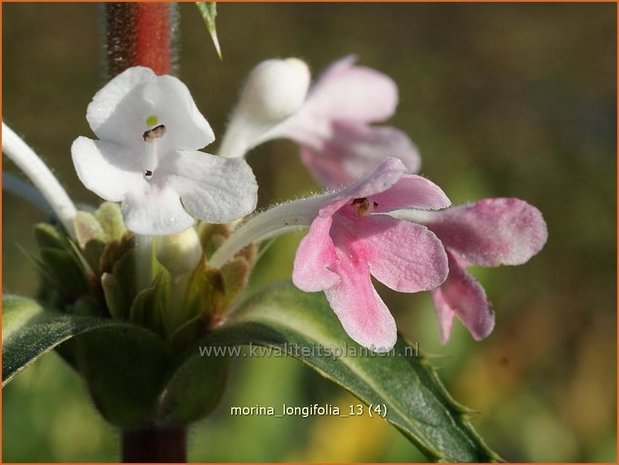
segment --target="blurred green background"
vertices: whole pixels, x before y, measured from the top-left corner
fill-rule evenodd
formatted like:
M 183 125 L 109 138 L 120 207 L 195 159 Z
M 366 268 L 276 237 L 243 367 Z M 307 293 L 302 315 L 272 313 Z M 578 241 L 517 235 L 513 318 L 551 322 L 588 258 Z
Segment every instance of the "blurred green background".
M 218 28 L 225 61 L 219 62 L 195 6 L 183 3 L 180 8 L 179 73 L 220 138 L 243 77 L 259 60 L 293 55 L 307 59 L 315 73 L 343 55 L 357 53 L 361 63 L 383 71 L 394 78 L 400 87 L 400 106 L 392 124 L 407 131 L 420 148 L 423 156 L 422 173 L 441 185 L 455 203 L 493 196 L 517 196 L 539 207 L 548 222 L 550 237 L 544 250 L 523 267 L 475 270 L 497 309 L 497 328 L 487 340 L 476 344 L 459 325 L 448 345 L 441 347 L 429 295 L 402 295 L 380 288 L 405 335 L 436 358 L 443 379 L 456 399 L 479 412 L 474 422 L 488 442 L 509 461 L 616 461 L 616 4 L 219 4 Z M 69 148 L 74 137 L 91 134 L 85 119 L 85 107 L 103 82 L 99 5 L 69 4 L 3 4 L 3 118 L 43 156 L 76 200 L 94 203 L 98 200 L 80 185 L 71 164 Z M 216 413 L 190 430 L 190 461 L 418 461 L 424 458 L 395 430 L 379 419 L 230 417 L 230 405 L 304 405 L 315 402 L 347 405 L 354 400 L 293 359 L 244 359 L 235 364 L 226 395 Z M 97 415 L 80 380 L 52 353 L 21 375 L 3 391 L 3 461 L 118 461 L 118 437 Z M 39 278 L 19 247 L 33 251 L 32 225 L 45 217 L 19 199 L 3 196 L 3 292 L 34 294 Z M 277 140 L 255 150 L 248 158 L 259 178 L 261 207 L 317 189 L 299 162 L 294 144 Z M 299 234 L 279 239 L 259 264 L 251 283 L 254 288 L 289 277 Z M 4 159 L 4 170 L 17 171 Z

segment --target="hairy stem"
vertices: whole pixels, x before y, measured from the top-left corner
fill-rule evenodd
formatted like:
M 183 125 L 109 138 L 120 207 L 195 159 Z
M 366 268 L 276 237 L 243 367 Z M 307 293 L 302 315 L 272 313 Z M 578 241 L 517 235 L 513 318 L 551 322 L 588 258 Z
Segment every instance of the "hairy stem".
M 152 69 L 156 74 L 169 74 L 173 72 L 174 56 L 174 41 L 177 28 L 177 7 L 175 3 L 167 3 L 137 2 L 133 3 L 117 2 L 105 3 L 105 42 L 107 70 L 109 75 L 113 76 L 132 66 L 146 66 Z
M 238 252 L 251 243 L 268 239 L 289 232 L 309 227 L 316 216 L 320 208 L 331 195 L 327 194 L 310 198 L 297 200 L 282 204 L 258 214 L 237 228 L 223 243 L 215 252 L 209 260 L 210 265 L 217 268 L 221 267 Z

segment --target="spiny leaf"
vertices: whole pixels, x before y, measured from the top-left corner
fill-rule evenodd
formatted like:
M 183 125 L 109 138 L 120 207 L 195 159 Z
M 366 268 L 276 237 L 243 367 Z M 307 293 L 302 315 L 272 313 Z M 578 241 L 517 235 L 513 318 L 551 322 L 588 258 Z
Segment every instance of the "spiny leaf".
M 12 380 L 16 375 L 43 355 L 74 336 L 106 326 L 114 324 L 112 320 L 93 317 L 72 316 L 45 309 L 38 303 L 32 299 L 18 296 L 3 295 L 2 302 L 2 382 L 3 386 Z
M 386 406 L 385 419 L 396 427 L 430 459 L 448 462 L 476 462 L 497 461 L 501 458 L 486 446 L 469 422 L 464 409 L 450 397 L 429 362 L 400 336 L 392 353 L 377 355 L 353 342 L 347 335 L 322 294 L 304 294 L 289 283 L 268 288 L 239 307 L 219 329 L 205 338 L 202 343 L 214 346 L 247 344 L 251 343 L 288 351 L 327 378 L 350 392 L 366 404 Z M 195 357 L 200 357 L 199 347 L 195 347 Z
M 196 2 L 196 5 L 199 11 L 202 16 L 205 23 L 208 31 L 211 36 L 213 43 L 220 60 L 222 59 L 222 55 L 216 29 L 216 22 L 215 20 L 217 15 L 216 6 L 216 2 Z

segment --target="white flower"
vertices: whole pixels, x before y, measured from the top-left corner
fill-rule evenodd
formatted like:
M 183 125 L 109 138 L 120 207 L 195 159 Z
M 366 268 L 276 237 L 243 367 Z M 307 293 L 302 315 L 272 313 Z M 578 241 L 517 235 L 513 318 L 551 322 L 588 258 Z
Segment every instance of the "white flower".
M 122 202 L 122 211 L 127 228 L 139 234 L 160 235 L 179 233 L 193 224 L 196 218 L 212 223 L 227 223 L 251 213 L 255 209 L 257 198 L 257 184 L 250 167 L 241 159 L 228 159 L 196 151 L 214 141 L 212 129 L 197 108 L 186 86 L 174 76 L 156 76 L 148 67 L 132 67 L 115 77 L 95 95 L 87 110 L 87 120 L 99 141 L 79 136 L 72 145 L 72 157 L 79 178 L 87 188 L 106 200 Z

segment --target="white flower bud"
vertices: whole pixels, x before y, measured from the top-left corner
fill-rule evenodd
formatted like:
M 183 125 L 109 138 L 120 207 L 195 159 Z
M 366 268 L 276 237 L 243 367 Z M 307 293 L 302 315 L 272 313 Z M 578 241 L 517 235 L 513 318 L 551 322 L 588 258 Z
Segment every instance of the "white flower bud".
M 158 261 L 174 276 L 178 276 L 191 271 L 196 267 L 202 255 L 202 249 L 198 234 L 194 228 L 190 227 L 184 231 L 176 234 L 159 237 L 157 242 L 156 255 Z
M 241 92 L 238 104 L 233 113 L 219 153 L 226 157 L 242 157 L 251 148 L 259 142 L 260 136 L 298 111 L 304 103 L 310 82 L 310 73 L 306 63 L 296 58 L 266 60 L 256 66 L 251 72 Z
M 302 61 L 296 58 L 289 58 L 283 60 L 273 59 L 262 62 L 252 70 L 241 93 L 237 111 L 245 117 L 257 121 L 263 121 L 269 123 L 279 123 L 297 111 L 303 103 L 310 83 L 310 75 L 307 65 Z

